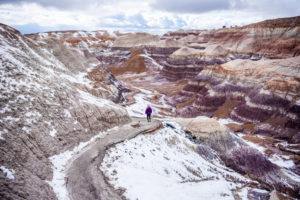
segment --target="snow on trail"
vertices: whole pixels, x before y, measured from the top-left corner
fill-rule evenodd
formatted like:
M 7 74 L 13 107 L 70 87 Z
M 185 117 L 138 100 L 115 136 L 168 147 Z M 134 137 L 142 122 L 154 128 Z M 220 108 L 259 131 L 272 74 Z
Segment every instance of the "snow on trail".
M 117 189 L 126 189 L 124 196 L 129 199 L 153 200 L 151 199 L 161 200 L 169 199 L 176 200 L 187 199 L 191 200 L 208 199 L 234 199 L 231 190 L 243 186 L 240 184 L 249 181 L 237 173 L 221 164 L 218 159 L 208 161 L 202 157 L 196 152 L 197 146 L 192 142 L 186 138 L 184 133 L 177 124 L 173 123 L 174 129 L 169 127 L 164 123 L 165 127 L 154 134 L 140 135 L 135 138 L 116 145 L 115 147 L 109 149 L 102 163 L 100 168 L 109 179 L 111 184 Z M 228 176 L 236 178 L 234 180 L 240 180 L 240 183 L 229 181 Z
M 52 181 L 48 181 L 48 183 L 53 189 L 56 195 L 58 200 L 69 200 L 68 191 L 67 191 L 65 179 L 68 166 L 71 162 L 74 159 L 81 153 L 87 150 L 94 141 L 99 138 L 104 138 L 110 131 L 118 129 L 118 127 L 116 127 L 103 132 L 101 132 L 93 137 L 88 141 L 84 142 L 82 142 L 77 146 L 73 148 L 73 150 L 64 152 L 53 156 L 49 158 L 53 165 L 52 167 L 53 171 L 53 177 Z

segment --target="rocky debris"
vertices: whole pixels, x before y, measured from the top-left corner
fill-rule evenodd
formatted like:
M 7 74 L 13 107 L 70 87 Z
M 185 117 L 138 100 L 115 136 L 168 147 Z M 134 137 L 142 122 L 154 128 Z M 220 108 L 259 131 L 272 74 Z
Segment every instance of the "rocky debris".
M 82 90 L 82 85 L 88 88 L 92 87 L 88 78 L 88 70 L 100 65 L 97 60 L 77 49 L 67 48 L 52 38 L 37 42 L 22 35 L 18 31 L 1 24 L 0 29 L 1 72 L 0 119 L 1 134 L 0 147 L 0 165 L 15 171 L 13 180 L 6 178 L 4 173 L 0 172 L 0 193 L 1 199 L 56 199 L 55 194 L 47 182 L 52 179 L 52 169 L 48 157 L 73 148 L 81 142 L 87 140 L 96 134 L 111 127 L 130 121 L 127 112 L 121 107 L 103 98 L 107 98 L 116 91 L 109 91 L 108 87 L 115 87 L 115 83 L 109 81 L 109 74 L 103 72 L 103 79 L 107 87 L 98 87 L 98 90 L 105 91 L 100 99 L 88 92 Z
M 261 153 L 254 149 L 246 146 L 241 146 L 243 147 L 238 147 L 230 151 L 226 157 L 225 161 L 226 165 L 243 174 L 248 174 L 250 178 L 257 180 L 262 183 L 269 189 L 276 188 L 276 190 L 297 198 L 299 197 L 299 182 L 289 175 L 285 169 L 281 169 L 276 165 L 271 162 L 264 156 Z

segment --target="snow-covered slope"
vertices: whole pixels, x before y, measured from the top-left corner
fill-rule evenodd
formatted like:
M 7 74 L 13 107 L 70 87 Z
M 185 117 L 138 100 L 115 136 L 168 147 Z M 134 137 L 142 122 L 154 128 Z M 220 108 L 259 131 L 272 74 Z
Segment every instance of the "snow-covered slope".
M 51 39 L 47 41 L 34 41 L 22 35 L 16 30 L 1 24 L 0 29 L 0 136 L 0 199 L 55 199 L 55 195 L 47 182 L 52 180 L 52 166 L 48 157 L 73 148 L 79 142 L 87 140 L 101 131 L 116 125 L 130 121 L 126 110 L 107 99 L 114 99 L 114 95 L 118 96 L 118 83 L 113 81 L 110 74 L 99 66 L 99 62 L 96 58 Z
M 226 167 L 216 152 L 206 145 L 199 146 L 188 139 L 178 124 L 168 122 L 164 124 L 164 128 L 154 134 L 141 135 L 133 139 L 117 145 L 109 150 L 100 168 L 108 178 L 110 182 L 116 189 L 120 189 L 124 191 L 124 196 L 129 199 L 158 200 L 170 199 L 175 200 L 187 199 L 191 200 L 208 199 L 235 199 L 235 195 L 239 195 L 242 199 L 247 199 L 246 195 L 248 190 L 258 190 L 247 186 L 253 181 Z M 198 148 L 204 149 L 209 153 L 206 155 L 199 154 Z M 267 191 L 261 191 L 261 193 L 267 193 Z

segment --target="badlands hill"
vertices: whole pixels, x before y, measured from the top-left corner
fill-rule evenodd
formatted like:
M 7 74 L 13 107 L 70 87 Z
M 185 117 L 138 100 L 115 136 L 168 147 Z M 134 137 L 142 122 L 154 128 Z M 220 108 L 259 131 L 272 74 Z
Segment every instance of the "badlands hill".
M 190 161 L 184 164 L 185 172 L 177 176 L 183 184 L 189 179 L 183 177 L 196 177 L 197 181 L 213 180 L 212 184 L 221 178 L 227 181 L 232 187 L 226 191 L 210 192 L 222 199 L 241 199 L 300 198 L 300 51 L 300 17 L 269 20 L 241 27 L 226 28 L 215 30 L 198 30 L 169 32 L 160 37 L 146 33 L 109 33 L 105 31 L 58 31 L 25 35 L 6 25 L 0 23 L 0 50 L 1 54 L 0 91 L 0 199 L 63 199 L 60 188 L 67 188 L 66 174 L 60 174 L 57 179 L 57 170 L 62 173 L 68 166 L 56 167 L 73 151 L 95 140 L 105 136 L 105 131 L 131 122 L 132 117 L 144 117 L 144 107 L 148 104 L 153 105 L 154 117 L 163 121 L 164 127 L 156 134 L 144 138 L 141 136 L 115 147 L 125 146 L 130 153 L 121 156 L 111 149 L 100 168 L 111 185 L 122 198 L 135 199 L 134 187 L 123 185 L 115 181 L 123 174 L 114 172 L 122 169 L 126 159 L 119 163 L 118 158 L 141 159 L 139 152 L 133 153 L 145 143 L 147 148 L 144 153 L 152 158 L 154 146 L 159 152 L 158 142 L 163 147 L 166 155 L 172 151 L 175 156 L 177 147 L 188 154 L 180 154 L 179 158 L 191 154 Z M 203 172 L 192 161 L 199 158 L 195 163 L 208 166 L 207 177 L 199 175 Z M 171 166 L 164 161 L 166 170 L 172 174 L 181 169 L 166 169 Z M 227 171 L 233 170 L 240 175 L 226 175 Z M 210 174 L 216 165 L 215 175 Z M 63 182 L 57 185 L 56 179 Z

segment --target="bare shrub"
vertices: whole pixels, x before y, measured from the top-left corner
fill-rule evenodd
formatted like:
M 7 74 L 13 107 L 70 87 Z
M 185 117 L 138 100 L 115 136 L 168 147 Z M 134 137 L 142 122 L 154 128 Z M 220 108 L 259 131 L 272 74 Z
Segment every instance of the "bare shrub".
M 275 164 L 271 163 L 265 156 L 258 151 L 252 148 L 245 146 L 237 148 L 236 148 L 231 151 L 226 157 L 225 161 L 226 165 L 243 174 L 247 174 L 251 177 L 256 178 L 274 170 L 278 168 Z

